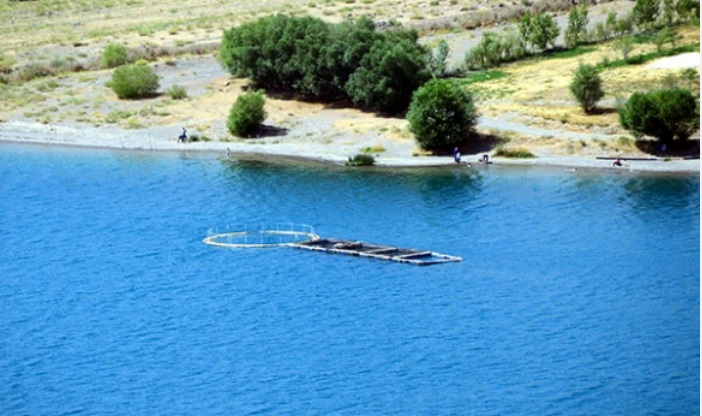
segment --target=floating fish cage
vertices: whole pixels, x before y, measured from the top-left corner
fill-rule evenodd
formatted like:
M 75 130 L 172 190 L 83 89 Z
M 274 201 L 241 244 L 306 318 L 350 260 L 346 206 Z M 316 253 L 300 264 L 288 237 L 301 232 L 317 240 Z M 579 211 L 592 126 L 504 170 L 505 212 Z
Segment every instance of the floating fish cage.
M 413 249 L 386 245 L 371 244 L 357 241 L 324 238 L 290 245 L 295 248 L 323 252 L 333 254 L 340 254 L 378 259 L 418 265 L 429 265 L 450 262 L 463 261 L 460 257 L 443 254 L 430 251 Z
M 257 226 L 253 227 L 239 226 L 230 226 L 219 228 L 212 228 L 208 230 L 208 235 L 202 242 L 211 245 L 229 248 L 264 248 L 287 247 L 334 254 L 340 254 L 385 260 L 417 265 L 428 265 L 452 262 L 463 261 L 460 257 L 443 254 L 430 251 L 375 244 L 341 239 L 321 238 L 316 234 L 313 227 L 300 224 L 285 223 L 268 226 Z
M 313 227 L 301 224 L 290 224 L 285 223 L 266 226 L 229 226 L 217 228 L 212 228 L 208 230 L 208 235 L 203 241 L 207 244 L 221 247 L 234 248 L 269 248 L 289 246 L 296 243 L 306 242 L 315 240 L 319 238 L 314 232 Z

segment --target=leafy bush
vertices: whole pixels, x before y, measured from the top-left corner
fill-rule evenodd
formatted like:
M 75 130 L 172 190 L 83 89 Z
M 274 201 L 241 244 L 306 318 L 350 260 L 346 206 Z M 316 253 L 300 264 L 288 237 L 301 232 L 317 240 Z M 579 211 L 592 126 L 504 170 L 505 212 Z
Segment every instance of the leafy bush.
M 669 142 L 676 138 L 685 141 L 699 124 L 699 111 L 698 104 L 693 95 L 687 90 L 675 88 L 675 89 L 660 90 L 646 93 L 636 93 L 631 96 L 624 107 L 619 110 L 620 124 L 635 136 L 640 137 L 647 135 L 655 137 L 664 142 Z
M 443 79 L 432 79 L 414 93 L 407 115 L 410 130 L 421 147 L 429 150 L 444 149 L 462 145 L 468 140 L 471 131 L 477 121 L 477 111 L 471 94 L 452 81 Z
M 596 104 L 604 95 L 602 88 L 602 83 L 597 66 L 585 64 L 580 64 L 578 68 L 575 70 L 573 78 L 570 85 L 570 90 L 580 104 L 585 113 L 591 113 L 596 106 Z
M 110 43 L 105 49 L 102 54 L 100 61 L 100 66 L 103 68 L 114 68 L 123 65 L 127 63 L 127 49 L 122 44 L 118 43 Z
M 374 165 L 375 161 L 374 156 L 367 154 L 356 154 L 353 158 L 349 157 L 348 161 L 346 162 L 346 166 L 370 166 Z
M 18 79 L 22 81 L 30 81 L 37 78 L 51 76 L 55 75 L 55 71 L 48 65 L 44 63 L 34 62 L 20 68 L 18 72 Z
M 229 112 L 227 126 L 230 132 L 235 135 L 240 137 L 244 137 L 256 130 L 265 119 L 266 113 L 264 109 L 265 101 L 263 89 L 255 92 L 248 92 L 239 96 Z
M 119 67 L 114 70 L 112 78 L 108 85 L 120 98 L 138 98 L 147 96 L 155 93 L 159 86 L 159 77 L 149 65 L 141 65 L 131 64 Z
M 172 99 L 177 100 L 183 99 L 187 97 L 187 90 L 185 87 L 178 85 L 173 85 L 172 87 L 167 90 L 167 93 Z

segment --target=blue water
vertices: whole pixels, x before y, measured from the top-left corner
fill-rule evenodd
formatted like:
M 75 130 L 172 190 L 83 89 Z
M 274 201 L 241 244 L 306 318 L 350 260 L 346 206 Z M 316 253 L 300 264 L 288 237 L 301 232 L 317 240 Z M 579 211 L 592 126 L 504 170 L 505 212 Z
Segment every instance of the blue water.
M 357 170 L 283 163 L 227 162 L 208 156 L 46 148 L 1 144 L 0 149 L 0 415 L 542 415 L 699 415 L 700 333 L 700 177 L 621 172 L 567 172 L 556 169 L 490 167 L 486 169 Z M 424 267 L 289 249 L 229 250 L 203 245 L 208 228 L 230 224 L 269 224 L 277 221 L 312 224 L 319 235 L 426 249 L 464 257 L 464 262 Z

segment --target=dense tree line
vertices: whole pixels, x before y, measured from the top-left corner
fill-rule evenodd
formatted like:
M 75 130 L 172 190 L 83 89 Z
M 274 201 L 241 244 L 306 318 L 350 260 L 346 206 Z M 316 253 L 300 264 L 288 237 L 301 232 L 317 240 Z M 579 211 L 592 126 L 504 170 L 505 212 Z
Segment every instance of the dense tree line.
M 219 56 L 226 68 L 234 75 L 251 78 L 259 88 L 300 94 L 306 97 L 317 99 L 349 98 L 356 105 L 387 112 L 398 113 L 407 109 L 413 92 L 431 77 L 427 66 L 431 55 L 426 49 L 417 43 L 417 31 L 396 29 L 376 32 L 374 23 L 368 17 L 331 26 L 318 18 L 275 15 L 262 18 L 225 31 Z

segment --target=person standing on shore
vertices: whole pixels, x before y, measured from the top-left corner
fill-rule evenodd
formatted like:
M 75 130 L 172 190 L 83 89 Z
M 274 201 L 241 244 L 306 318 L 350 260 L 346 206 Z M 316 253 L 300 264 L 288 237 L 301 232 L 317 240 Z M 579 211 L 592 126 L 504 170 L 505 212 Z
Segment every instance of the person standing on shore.
M 453 153 L 454 159 L 457 164 L 460 164 L 461 159 L 461 155 L 459 150 L 458 147 L 455 147 L 453 151 Z

